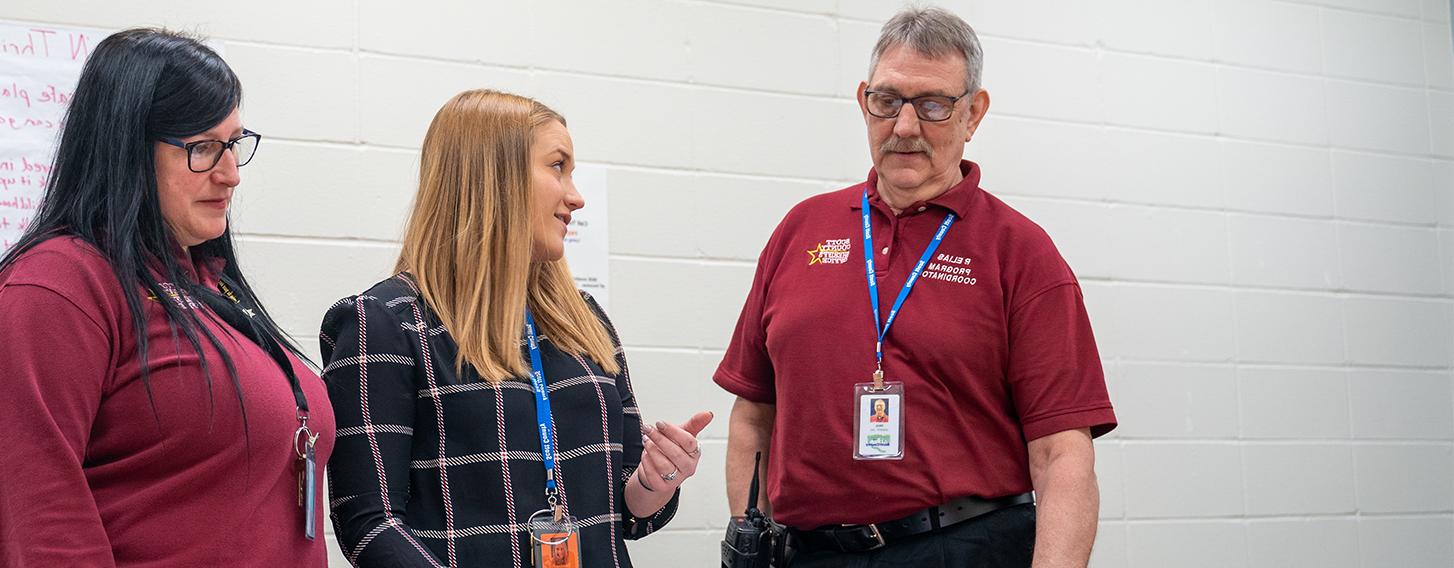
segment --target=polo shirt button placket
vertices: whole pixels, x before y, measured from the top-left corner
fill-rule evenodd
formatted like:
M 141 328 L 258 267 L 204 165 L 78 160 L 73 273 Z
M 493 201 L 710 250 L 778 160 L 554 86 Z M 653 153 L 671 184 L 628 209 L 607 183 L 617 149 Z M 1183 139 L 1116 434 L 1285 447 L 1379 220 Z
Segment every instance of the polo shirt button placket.
M 887 256 L 893 243 L 896 239 L 898 231 L 900 218 L 896 216 L 890 216 L 890 224 L 888 232 L 888 238 L 885 239 L 885 244 L 880 251 L 881 254 Z M 881 269 L 882 272 L 887 273 L 888 267 L 888 259 L 886 258 Z

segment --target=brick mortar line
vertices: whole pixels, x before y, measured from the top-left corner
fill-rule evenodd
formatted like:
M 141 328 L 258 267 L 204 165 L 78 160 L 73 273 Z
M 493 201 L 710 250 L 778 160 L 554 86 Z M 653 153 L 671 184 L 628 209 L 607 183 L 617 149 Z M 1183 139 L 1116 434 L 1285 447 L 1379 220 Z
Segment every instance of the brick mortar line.
M 373 248 L 388 248 L 401 246 L 399 241 L 364 237 L 325 237 L 256 232 L 244 232 L 236 233 L 240 240 L 277 244 L 310 244 L 332 246 L 361 246 Z
M 837 12 L 816 12 L 804 11 L 753 4 L 716 0 L 674 0 L 675 3 L 685 5 L 699 5 L 763 13 L 818 18 L 836 22 L 839 18 Z
M 1407 447 L 1428 446 L 1454 448 L 1454 432 L 1450 438 L 1438 439 L 1360 439 L 1312 438 L 1172 438 L 1128 437 L 1100 438 L 1097 443 L 1117 442 L 1122 447 L 1174 445 L 1216 446 L 1257 447 L 1272 447 L 1302 445 L 1307 446 L 1352 447 Z
M 1236 369 L 1263 370 L 1295 370 L 1325 372 L 1348 371 L 1375 371 L 1425 373 L 1448 373 L 1454 370 L 1447 366 L 1390 365 L 1370 364 L 1353 364 L 1323 365 L 1295 362 L 1284 363 L 1265 361 L 1211 360 L 1187 359 L 1152 359 L 1144 358 L 1126 359 L 1113 357 L 1104 360 L 1104 364 L 1113 364 L 1126 363 L 1134 365 L 1154 365 L 1200 367 L 1232 367 Z
M 1111 277 L 1081 275 L 1077 278 L 1083 283 L 1087 282 L 1132 287 L 1162 287 L 1232 292 L 1245 291 L 1297 294 L 1310 296 L 1335 297 L 1341 299 L 1382 299 L 1405 300 L 1413 302 L 1426 302 L 1449 303 L 1454 297 L 1446 293 L 1426 294 L 1339 289 L 1312 289 L 1218 283 L 1130 279 Z
M 1422 3 L 1420 7 L 1420 14 L 1415 16 L 1409 16 L 1395 13 L 1367 10 L 1351 7 L 1330 5 L 1312 0 L 1273 0 L 1273 2 L 1319 8 L 1326 10 L 1370 16 L 1380 16 L 1388 19 L 1403 20 L 1411 20 L 1424 23 L 1448 23 L 1428 19 L 1422 9 Z
M 1330 372 L 1354 370 L 1363 371 L 1388 371 L 1434 373 L 1450 373 L 1454 368 L 1448 367 L 1416 367 L 1342 363 L 1336 364 L 1265 362 L 1233 361 L 1221 362 L 1166 360 L 1137 358 L 1112 358 L 1103 360 L 1104 363 L 1124 363 L 1134 365 L 1145 365 L 1180 366 L 1201 368 L 1263 370 L 1296 370 Z
M 1192 516 L 1162 517 L 1151 517 L 1141 516 L 1122 519 L 1112 518 L 1100 518 L 1103 524 L 1109 521 L 1129 525 L 1174 524 L 1187 524 L 1213 522 L 1221 524 L 1260 522 L 1323 520 L 1434 520 L 1451 518 L 1451 513 L 1448 509 L 1424 512 L 1402 512 L 1394 513 L 1372 512 L 1284 514 L 1268 515 L 1245 514 L 1236 516 L 1222 515 L 1200 517 Z
M 611 78 L 683 85 L 817 98 L 830 96 L 819 93 L 766 89 L 751 89 L 728 84 L 704 83 L 690 77 L 679 79 L 663 79 L 644 76 L 593 72 L 580 69 L 548 67 L 532 63 L 514 65 L 507 63 L 474 59 L 456 59 L 445 56 L 399 53 L 362 47 L 357 36 L 358 20 L 355 19 L 353 46 L 337 47 L 275 42 L 237 37 L 208 34 L 209 39 L 249 47 L 278 48 L 329 54 L 344 54 L 356 57 L 369 56 L 426 61 L 492 68 L 528 73 L 567 73 L 602 78 Z M 1180 62 L 1207 64 L 1222 68 L 1246 69 L 1306 78 L 1317 78 L 1378 86 L 1454 93 L 1454 89 L 1442 88 L 1428 84 L 1391 82 L 1364 78 L 1312 73 L 1252 65 L 1214 58 L 1206 59 L 1107 47 L 1098 38 L 1095 44 L 1065 43 L 990 33 L 979 33 L 981 37 L 1032 45 L 1063 48 L 1100 54 L 1129 55 Z M 740 4 L 721 3 L 697 0 L 695 4 L 750 9 L 771 13 L 781 13 L 807 17 L 824 16 L 831 21 L 881 25 L 880 22 L 808 12 L 801 12 Z M 1405 17 L 1327 6 L 1293 2 L 1300 5 L 1313 6 L 1329 10 L 1376 15 L 1437 25 L 1445 22 L 1430 21 L 1415 17 Z M 0 22 L 28 25 L 32 24 L 62 26 L 101 27 L 96 24 L 40 20 L 0 19 Z M 841 39 L 841 32 L 834 33 Z M 841 40 L 838 46 L 841 53 Z
M 997 196 L 1048 202 L 1093 205 L 1122 208 L 1140 208 L 1202 213 L 1219 213 L 1234 216 L 1264 217 L 1310 221 L 1321 221 L 1353 225 L 1395 228 L 1437 229 L 1454 229 L 1454 226 L 1442 224 L 1437 220 L 1430 222 L 1399 221 L 1340 217 L 1336 214 L 1332 215 L 1320 215 L 1280 212 L 1224 207 L 1206 207 L 1178 204 L 1164 204 L 1130 201 L 1084 198 L 1026 193 L 1011 191 L 994 191 Z
M 482 68 L 531 74 L 575 75 L 592 78 L 639 82 L 667 86 L 717 89 L 729 92 L 740 92 L 797 97 L 819 100 L 845 100 L 848 93 L 744 87 L 740 85 L 703 80 L 692 76 L 672 78 L 634 74 L 599 72 L 578 68 L 551 67 L 534 64 L 515 65 L 507 63 L 465 59 L 455 59 L 441 56 L 401 53 L 363 48 L 357 54 L 377 59 L 417 61 Z M 1305 79 L 1340 82 L 1358 85 L 1415 91 L 1432 91 L 1444 94 L 1454 94 L 1454 88 L 1429 83 L 1426 77 L 1423 83 L 1396 82 L 1350 76 L 1306 72 L 1225 61 L 1190 58 L 1172 55 L 1088 46 L 1075 46 L 1037 40 L 987 34 L 981 36 L 1018 44 L 1062 48 L 1097 54 L 1123 55 L 1169 62 L 1205 65 L 1219 71 L 1223 69 L 1246 70 Z M 243 40 L 224 40 L 241 45 L 257 43 L 257 47 L 293 48 L 287 45 L 262 43 Z M 316 52 L 349 53 L 345 50 L 318 48 Z M 836 77 L 836 82 L 847 83 L 845 76 Z M 985 85 L 993 92 L 993 81 Z
M 1045 194 L 1028 193 L 1021 191 L 993 191 L 994 195 L 1051 202 L 1149 208 L 1187 212 L 1221 213 L 1302 220 L 1329 221 L 1368 226 L 1450 229 L 1454 227 L 1440 224 L 1437 219 L 1433 223 L 1349 218 L 1333 215 L 1320 215 L 1222 207 L 1213 207 L 1100 198 L 1087 198 Z M 633 164 L 620 162 L 583 160 L 581 164 L 599 166 L 624 171 L 681 175 L 696 174 L 722 178 L 822 185 L 825 192 L 859 183 L 863 180 L 854 180 L 762 174 L 686 167 Z M 294 145 L 357 151 L 375 150 L 395 154 L 418 154 L 419 148 L 366 142 L 362 143 L 335 142 L 271 136 L 269 139 Z M 1419 157 L 1404 155 L 1388 155 L 1365 151 L 1341 150 L 1350 152 L 1425 161 L 1454 163 L 1454 159 Z
M 1420 153 L 1339 145 L 1330 143 L 1312 143 L 1227 134 L 1220 132 L 1190 131 L 1139 126 L 1101 121 L 1091 121 L 1051 117 L 1011 112 L 997 112 L 992 116 L 1018 121 L 1055 125 L 1092 128 L 1109 131 L 1176 136 L 1203 139 L 1214 142 L 1235 142 L 1265 145 L 1296 149 L 1364 154 L 1390 158 L 1439 162 L 1454 162 L 1454 155 L 1435 154 L 1431 152 Z M 392 150 L 419 151 L 419 146 L 394 144 L 368 140 L 363 140 L 351 145 Z M 275 136 L 268 139 L 300 143 L 327 143 L 345 145 L 350 143 L 334 140 Z M 771 94 L 757 91 L 744 91 L 743 94 Z M 679 166 L 654 166 L 665 168 L 678 168 L 696 170 Z M 846 102 L 840 99 L 831 99 L 835 102 Z M 745 175 L 753 175 L 743 172 L 736 172 Z
M 1278 439 L 1243 438 L 1165 438 L 1125 437 L 1118 436 L 1110 438 L 1101 438 L 1097 442 L 1118 442 L 1123 448 L 1130 447 L 1168 446 L 1172 445 L 1189 446 L 1253 447 L 1258 446 L 1270 447 L 1300 445 L 1352 447 L 1418 447 L 1422 446 L 1449 449 L 1454 449 L 1454 438 L 1446 439 L 1354 439 L 1300 438 Z
M 1454 300 L 1454 294 L 1422 294 L 1364 290 L 1304 288 L 1218 283 L 1136 279 L 1101 276 L 1080 275 L 1079 280 L 1083 283 L 1101 284 L 1127 288 L 1140 287 L 1155 287 L 1232 292 L 1265 292 L 1342 299 L 1401 300 L 1412 302 L 1449 303 Z M 330 237 L 244 231 L 237 234 L 242 240 L 266 243 L 296 243 L 329 246 L 364 246 L 374 248 L 390 248 L 400 246 L 397 240 L 366 237 Z M 748 268 L 755 267 L 756 259 L 722 257 L 687 257 L 667 255 L 647 255 L 636 253 L 609 253 L 608 260 L 701 266 Z
M 1367 85 L 1419 90 L 1429 89 L 1444 91 L 1450 90 L 1430 83 L 1426 75 L 1427 65 L 1421 65 L 1421 83 L 1402 82 L 1334 74 L 1327 72 L 1312 72 L 1265 66 L 1221 59 L 1214 57 L 1210 59 L 1105 46 L 1099 39 L 1095 45 L 1054 43 L 1050 41 L 993 34 L 980 34 L 981 36 L 1017 44 L 1064 48 L 1091 53 L 1099 56 L 1106 54 L 1130 56 L 1169 62 L 1200 64 L 1213 67 L 1217 70 L 1228 69 L 1242 69 L 1301 78 L 1337 81 Z M 1423 61 L 1425 54 L 1421 41 L 1419 59 Z M 1102 57 L 1097 57 L 1098 64 L 1103 61 Z
M 684 347 L 653 345 L 645 345 L 626 344 L 622 347 L 629 351 L 638 352 L 643 351 L 653 353 L 666 353 L 690 355 L 714 355 L 719 356 L 725 354 L 725 349 Z
M 1440 155 L 1431 153 L 1415 153 L 1337 145 L 1332 143 L 1311 143 L 1233 135 L 1222 132 L 1209 132 L 1179 130 L 1120 124 L 1103 121 L 1092 121 L 1040 116 L 1029 114 L 1000 111 L 992 115 L 1018 121 L 1048 124 L 1099 128 L 1103 130 L 1145 134 L 1157 134 L 1202 139 L 1219 142 L 1226 141 L 1258 144 L 1296 149 L 1333 151 L 1356 154 L 1363 154 L 1394 158 L 1449 162 L 1454 161 L 1454 155 Z

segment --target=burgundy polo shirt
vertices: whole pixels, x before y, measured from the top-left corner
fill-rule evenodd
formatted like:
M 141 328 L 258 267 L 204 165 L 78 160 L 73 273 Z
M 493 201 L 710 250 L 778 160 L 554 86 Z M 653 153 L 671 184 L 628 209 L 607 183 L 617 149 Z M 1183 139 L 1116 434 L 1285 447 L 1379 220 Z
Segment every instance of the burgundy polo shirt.
M 766 490 L 777 521 L 799 528 L 887 521 L 963 496 L 995 497 L 1031 491 L 1026 442 L 1057 432 L 1088 427 L 1095 437 L 1114 429 L 1115 419 L 1078 281 L 1045 232 L 1036 224 L 979 187 L 980 167 L 964 160 L 964 180 L 937 198 L 910 205 L 898 216 L 876 195 L 874 171 L 864 183 L 804 200 L 785 216 L 761 254 L 753 283 L 731 341 L 714 378 L 722 388 L 751 401 L 777 404 Z M 865 186 L 869 192 L 882 319 L 947 213 L 959 216 L 898 314 L 884 343 L 885 378 L 905 382 L 905 458 L 894 461 L 854 460 L 853 384 L 872 380 L 876 334 L 866 280 L 860 204 Z
M 86 567 L 325 567 L 328 555 L 322 514 L 314 522 L 318 538 L 310 541 L 303 535 L 294 436 L 298 426 L 294 395 L 282 370 L 263 349 L 226 324 L 199 300 L 180 293 L 160 300 L 141 289 L 150 368 L 149 387 L 141 379 L 137 336 L 121 285 L 110 264 L 92 245 L 70 236 L 50 238 L 27 251 L 0 273 L 0 431 L 6 435 L 0 446 L 0 566 Z M 310 404 L 310 427 L 320 435 L 316 448 L 319 467 L 330 457 L 335 437 L 334 417 L 325 385 L 300 359 L 288 356 Z M 220 352 L 198 332 L 201 353 L 196 353 L 165 315 L 161 300 L 196 313 L 198 327 L 218 339 L 236 371 L 235 383 Z M 189 258 L 176 251 L 184 274 L 203 286 L 216 287 L 223 265 L 218 259 Z M 315 491 L 319 511 L 327 505 L 323 475 L 318 475 Z M 163 281 L 163 290 L 175 291 L 177 286 Z

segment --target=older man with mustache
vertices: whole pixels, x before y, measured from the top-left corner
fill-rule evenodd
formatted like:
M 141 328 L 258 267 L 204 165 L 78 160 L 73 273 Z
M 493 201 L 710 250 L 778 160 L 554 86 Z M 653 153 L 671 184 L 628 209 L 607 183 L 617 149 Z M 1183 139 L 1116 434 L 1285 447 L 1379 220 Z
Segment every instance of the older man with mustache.
M 762 452 L 768 499 L 757 504 L 787 529 L 792 566 L 1085 567 L 1096 532 L 1098 503 L 1092 439 L 1116 427 L 1095 343 L 1076 278 L 1042 229 L 980 187 L 981 168 L 962 156 L 991 103 L 981 85 L 982 52 L 972 29 L 957 16 L 938 8 L 908 8 L 885 24 L 858 94 L 874 164 L 864 183 L 808 199 L 790 211 L 767 243 L 729 348 L 713 378 L 737 398 L 730 421 L 726 487 L 733 512 L 744 511 L 756 452 Z M 878 404 L 884 404 L 888 420 L 873 420 Z

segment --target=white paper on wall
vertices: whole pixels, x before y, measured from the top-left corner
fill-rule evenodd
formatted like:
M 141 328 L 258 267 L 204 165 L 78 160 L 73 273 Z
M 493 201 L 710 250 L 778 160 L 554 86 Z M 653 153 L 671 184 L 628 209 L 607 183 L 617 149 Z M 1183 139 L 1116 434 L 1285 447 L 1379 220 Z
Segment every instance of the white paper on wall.
M 585 208 L 573 212 L 565 240 L 565 256 L 578 287 L 592 295 L 603 308 L 609 309 L 609 260 L 607 190 L 607 171 L 605 167 L 596 165 L 578 165 L 572 174 L 576 188 L 585 201 Z
M 66 108 L 73 94 L 82 65 L 93 47 L 110 32 L 93 29 L 5 22 L 0 22 L 0 255 L 9 249 L 28 226 L 42 195 L 50 173 L 51 164 Z

